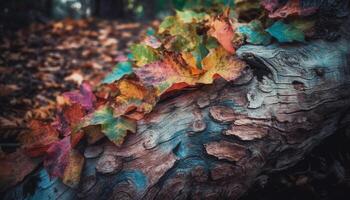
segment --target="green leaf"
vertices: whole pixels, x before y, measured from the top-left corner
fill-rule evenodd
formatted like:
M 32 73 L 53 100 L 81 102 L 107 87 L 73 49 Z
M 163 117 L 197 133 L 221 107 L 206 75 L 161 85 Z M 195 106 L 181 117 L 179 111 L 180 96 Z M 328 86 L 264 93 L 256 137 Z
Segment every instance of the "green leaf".
M 107 136 L 107 138 L 117 145 L 121 145 L 124 141 L 124 140 L 128 133 L 128 131 L 133 132 L 137 131 L 136 130 L 136 122 L 127 118 L 123 117 L 118 117 L 120 118 L 115 118 L 115 119 L 108 122 L 109 123 L 102 124 L 101 129 L 103 133 Z
M 237 32 L 240 33 L 245 36 L 248 43 L 260 45 L 265 45 L 269 44 L 271 40 L 271 36 L 264 30 L 262 25 L 260 21 L 255 20 L 250 23 L 249 24 L 238 27 Z
M 123 77 L 123 76 L 128 75 L 133 73 L 132 66 L 131 62 L 125 61 L 127 62 L 121 62 L 117 64 L 114 68 L 111 73 L 110 73 L 103 79 L 102 83 L 108 83 L 106 84 L 112 83 L 116 81 L 117 81 Z
M 156 51 L 157 50 L 155 50 L 147 45 L 143 44 L 135 44 L 131 46 L 131 51 L 133 56 L 136 61 L 136 65 L 138 66 L 142 66 L 148 64 L 157 60 L 159 60 L 159 57 Z
M 181 20 L 184 23 L 192 23 L 192 22 L 196 23 L 204 21 L 205 19 L 209 17 L 206 13 L 198 13 L 191 10 L 187 10 L 181 11 L 177 10 L 176 13 L 176 15 L 180 21 Z
M 168 46 L 172 49 L 170 50 L 192 52 L 201 42 L 201 37 L 197 33 L 197 28 L 202 26 L 202 24 L 198 24 L 191 21 L 200 21 L 210 16 L 204 13 L 197 13 L 193 11 L 186 10 L 184 11 L 177 11 L 177 16 L 173 18 L 173 16 L 165 18 L 161 24 L 158 31 L 161 35 L 166 37 L 170 35 L 174 37 L 169 40 L 170 42 Z
M 127 118 L 123 117 L 121 117 L 115 118 L 113 114 L 113 109 L 107 106 L 105 106 L 98 109 L 86 117 L 84 119 L 81 125 L 80 126 L 81 128 L 86 127 L 92 125 L 101 125 L 101 130 L 107 137 L 110 140 L 117 145 L 121 145 L 123 142 L 129 130 L 131 132 L 136 132 L 136 122 Z
M 174 38 L 171 42 L 171 50 L 178 52 L 183 52 L 181 51 L 189 52 L 193 50 L 196 46 L 198 44 L 194 41 L 187 38 L 183 37 L 179 35 L 178 35 L 174 37 Z
M 171 41 L 171 45 L 172 50 L 179 51 L 184 51 L 189 52 L 195 49 L 200 43 L 201 39 L 199 35 L 198 35 L 196 31 L 197 25 L 195 24 L 187 24 L 178 19 L 174 19 L 174 21 L 168 22 L 164 24 L 166 25 L 167 29 L 162 33 L 166 33 L 165 32 L 174 37 Z
M 158 32 L 161 33 L 165 32 L 165 31 L 175 25 L 173 24 L 176 24 L 176 17 L 174 16 L 169 16 L 165 18 L 159 26 Z
M 303 31 L 290 24 L 286 24 L 281 21 L 277 21 L 271 26 L 267 29 L 266 30 L 271 36 L 275 38 L 280 42 L 282 43 L 287 42 L 291 42 L 296 41 L 303 42 L 305 41 L 305 37 Z

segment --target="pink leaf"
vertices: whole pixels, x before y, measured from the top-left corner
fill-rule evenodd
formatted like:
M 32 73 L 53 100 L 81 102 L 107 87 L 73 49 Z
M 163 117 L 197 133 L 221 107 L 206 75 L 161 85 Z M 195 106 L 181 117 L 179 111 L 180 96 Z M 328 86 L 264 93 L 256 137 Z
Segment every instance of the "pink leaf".
M 47 154 L 44 160 L 44 166 L 48 172 L 51 178 L 52 177 L 62 177 L 65 169 L 68 164 L 69 153 L 71 150 L 71 146 L 70 137 L 65 137 L 65 138 L 52 144 L 47 151 Z
M 94 103 L 96 100 L 95 95 L 93 94 L 91 86 L 87 83 L 85 82 L 80 86 L 80 90 L 78 91 L 73 91 L 64 93 L 63 96 L 68 99 L 72 103 L 76 103 L 81 105 L 84 109 L 88 111 L 92 111 L 94 104 Z

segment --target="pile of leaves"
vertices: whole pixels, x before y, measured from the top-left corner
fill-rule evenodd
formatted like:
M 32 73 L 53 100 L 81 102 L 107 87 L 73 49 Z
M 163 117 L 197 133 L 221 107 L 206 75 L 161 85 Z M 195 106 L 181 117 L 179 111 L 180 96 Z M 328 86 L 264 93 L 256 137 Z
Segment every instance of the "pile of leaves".
M 42 157 L 44 165 L 51 177 L 60 177 L 66 185 L 73 187 L 78 186 L 85 158 L 76 149 L 84 140 L 88 144 L 93 144 L 105 137 L 116 145 L 122 145 L 128 133 L 136 131 L 138 121 L 151 111 L 160 99 L 165 96 L 188 87 L 195 87 L 201 84 L 212 84 L 215 79 L 222 78 L 228 81 L 236 79 L 247 65 L 236 57 L 235 52 L 240 46 L 246 44 L 267 45 L 273 42 L 285 43 L 296 42 L 305 42 L 309 39 L 318 37 L 315 31 L 318 18 L 314 16 L 318 7 L 303 7 L 299 0 L 290 0 L 286 2 L 272 1 L 241 0 L 234 3 L 230 1 L 211 1 L 207 4 L 193 4 L 189 10 L 184 4 L 184 9 L 176 11 L 176 15 L 166 17 L 157 30 L 149 29 L 139 44 L 130 45 L 130 54 L 118 58 L 118 63 L 94 90 L 88 82 L 83 82 L 79 90 L 64 93 L 63 98 L 59 103 L 55 120 L 49 124 L 34 119 L 29 125 L 31 132 L 19 135 L 21 147 L 17 152 L 4 156 L 0 166 L 6 166 L 0 173 L 2 185 L 9 183 L 13 184 L 20 180 L 31 171 L 28 167 L 15 175 L 16 180 L 10 179 L 6 169 L 13 164 L 12 156 L 25 153 L 29 157 Z

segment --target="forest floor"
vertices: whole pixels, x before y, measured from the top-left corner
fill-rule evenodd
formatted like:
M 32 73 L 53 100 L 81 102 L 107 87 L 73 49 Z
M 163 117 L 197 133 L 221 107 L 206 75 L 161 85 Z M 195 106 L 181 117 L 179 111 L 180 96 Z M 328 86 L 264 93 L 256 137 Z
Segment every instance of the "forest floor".
M 124 22 L 90 19 L 86 20 L 67 20 L 55 22 L 48 24 L 35 24 L 15 32 L 6 31 L 0 40 L 0 145 L 3 151 L 13 151 L 18 145 L 16 138 L 19 134 L 25 131 L 27 122 L 32 119 L 52 119 L 55 113 L 56 102 L 60 102 L 62 93 L 77 88 L 82 81 L 87 81 L 94 85 L 98 84 L 105 74 L 109 72 L 117 62 L 119 58 L 126 54 L 128 45 L 139 40 L 149 27 L 156 24 L 157 22 L 143 24 L 134 22 Z M 290 169 L 274 174 L 260 176 L 258 181 L 242 200 L 284 199 L 288 200 L 301 199 L 348 199 L 350 195 L 350 154 L 349 150 L 350 140 L 350 133 L 345 130 L 331 137 L 318 147 L 296 166 Z
M 76 89 L 83 80 L 87 81 L 93 85 L 97 85 L 103 76 L 110 71 L 117 62 L 118 58 L 126 54 L 125 50 L 129 44 L 137 41 L 151 24 L 132 23 L 91 19 L 85 20 L 72 20 L 68 19 L 48 24 L 35 24 L 15 32 L 5 32 L 0 42 L 0 137 L 2 147 L 12 147 L 17 145 L 15 139 L 19 133 L 25 131 L 27 122 L 32 119 L 48 120 L 54 116 L 56 105 L 61 99 L 61 94 L 66 91 Z

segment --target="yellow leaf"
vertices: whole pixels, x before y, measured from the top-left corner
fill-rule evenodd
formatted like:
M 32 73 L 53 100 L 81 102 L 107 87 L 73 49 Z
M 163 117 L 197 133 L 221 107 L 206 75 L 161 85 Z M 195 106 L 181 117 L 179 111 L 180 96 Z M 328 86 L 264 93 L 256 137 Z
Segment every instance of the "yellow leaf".
M 81 174 L 84 163 L 84 158 L 77 150 L 73 150 L 69 153 L 69 157 L 68 164 L 65 169 L 64 171 L 63 178 L 63 183 L 70 187 L 75 188 L 79 185 L 80 179 Z
M 156 96 L 154 89 L 145 87 L 138 82 L 132 80 L 122 79 L 117 83 L 117 87 L 119 90 L 119 95 L 115 98 L 114 115 L 117 116 L 123 115 L 128 112 L 132 110 L 139 112 L 146 113 L 150 112 L 153 108 L 157 101 Z
M 216 77 L 214 77 L 218 75 L 228 81 L 231 81 L 237 78 L 246 65 L 243 61 L 239 60 L 237 57 L 233 56 L 222 47 L 217 47 L 219 48 L 211 49 L 210 52 L 202 61 L 203 70 L 207 70 L 206 71 L 204 75 L 200 77 L 199 83 L 211 84 Z

